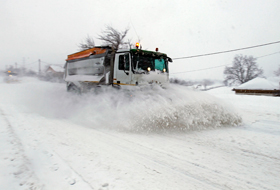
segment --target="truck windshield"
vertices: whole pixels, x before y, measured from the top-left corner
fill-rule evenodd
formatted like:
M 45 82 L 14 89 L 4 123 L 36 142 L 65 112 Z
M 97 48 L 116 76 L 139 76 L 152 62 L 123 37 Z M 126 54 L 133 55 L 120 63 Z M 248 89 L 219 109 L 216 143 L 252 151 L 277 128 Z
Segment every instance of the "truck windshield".
M 144 71 L 148 71 L 148 69 L 149 67 L 151 71 L 153 71 L 157 70 L 163 72 L 168 72 L 167 61 L 162 57 L 156 57 L 141 55 L 137 54 L 139 55 L 132 55 L 132 62 L 134 71 L 139 72 Z

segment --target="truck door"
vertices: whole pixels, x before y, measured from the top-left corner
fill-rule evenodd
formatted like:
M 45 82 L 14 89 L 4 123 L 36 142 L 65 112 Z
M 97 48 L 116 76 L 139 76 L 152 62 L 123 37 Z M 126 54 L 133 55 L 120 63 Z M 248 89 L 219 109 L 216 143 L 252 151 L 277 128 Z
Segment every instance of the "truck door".
M 118 53 L 117 55 L 116 53 L 115 66 L 115 70 L 114 83 L 121 84 L 119 85 L 131 84 L 131 80 L 132 76 L 131 71 L 131 64 L 129 53 Z

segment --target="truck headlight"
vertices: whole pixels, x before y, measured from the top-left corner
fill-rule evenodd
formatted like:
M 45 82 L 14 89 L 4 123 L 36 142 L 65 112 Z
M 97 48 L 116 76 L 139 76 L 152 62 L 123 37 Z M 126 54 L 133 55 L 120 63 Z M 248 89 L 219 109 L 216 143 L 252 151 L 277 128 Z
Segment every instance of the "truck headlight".
M 151 68 L 149 67 L 148 66 L 147 71 L 151 71 Z

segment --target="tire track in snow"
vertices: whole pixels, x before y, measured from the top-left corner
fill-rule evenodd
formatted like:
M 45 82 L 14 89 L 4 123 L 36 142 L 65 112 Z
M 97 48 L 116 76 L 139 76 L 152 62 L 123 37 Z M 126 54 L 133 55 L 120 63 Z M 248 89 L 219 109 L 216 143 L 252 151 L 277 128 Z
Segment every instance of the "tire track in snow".
M 208 170 L 216 174 L 213 174 L 219 176 L 222 178 L 228 179 L 228 181 L 234 181 L 238 183 L 233 183 L 234 185 L 242 183 L 244 184 L 239 186 L 237 189 L 242 189 L 246 186 L 247 188 L 254 189 L 268 189 L 266 190 L 272 189 L 262 184 L 266 184 L 266 183 L 256 180 L 252 181 L 252 179 L 246 179 L 247 176 L 239 176 L 238 173 L 233 173 L 236 175 L 233 175 L 231 170 L 228 172 L 224 172 L 227 170 L 218 168 L 216 169 L 208 167 L 204 164 L 194 162 L 185 160 L 182 160 L 187 162 L 192 165 L 200 167 L 202 169 Z M 230 157 L 232 152 L 238 153 L 241 157 L 250 157 L 252 161 L 253 160 L 256 159 L 256 155 L 260 157 L 258 157 L 259 162 L 263 161 L 264 162 L 272 162 L 276 159 L 276 160 L 280 160 L 273 157 L 269 156 L 263 154 L 255 153 L 249 150 L 243 149 L 239 147 L 230 147 L 235 149 L 230 151 L 226 148 L 217 146 L 213 146 L 215 145 L 207 141 L 206 143 L 196 144 L 197 143 L 196 141 L 195 146 L 207 146 L 206 148 L 209 152 L 213 152 L 220 151 L 224 153 Z M 165 137 L 171 138 L 180 141 L 184 142 L 182 139 L 171 136 L 169 136 L 165 135 Z M 237 161 L 240 163 L 238 164 L 243 163 L 242 159 Z M 195 140 L 196 138 L 191 137 L 191 141 Z M 181 158 L 185 155 L 179 155 Z M 173 154 L 169 156 L 173 157 Z M 236 190 L 236 187 L 232 188 Z M 177 156 L 176 154 L 175 157 Z M 240 168 L 243 169 L 245 168 Z M 221 180 L 224 181 L 226 180 Z
M 23 146 L 20 139 L 18 137 L 14 131 L 13 127 L 2 109 L 0 107 L 0 114 L 6 124 L 5 126 L 5 130 L 9 135 L 8 143 L 12 144 L 12 152 L 10 152 L 10 160 L 12 163 L 8 166 L 13 168 L 13 170 L 17 170 L 16 171 L 12 173 L 13 177 L 17 179 L 19 182 L 20 189 L 25 188 L 23 189 L 27 188 L 30 190 L 39 190 L 44 188 L 44 185 L 41 184 L 35 174 L 30 168 L 31 163 L 30 162 L 26 156 L 24 150 Z
M 155 165 L 162 167 L 168 170 L 177 172 L 178 174 L 183 175 L 187 177 L 196 181 L 202 185 L 208 187 L 207 189 L 211 188 L 218 189 L 243 189 L 244 187 L 252 189 L 269 189 L 259 184 L 254 184 L 241 178 L 237 176 L 229 175 L 218 170 L 214 170 L 204 165 L 179 158 L 177 155 L 173 155 L 159 150 L 150 148 L 126 139 L 124 139 L 112 134 L 106 133 L 100 130 L 95 130 L 104 135 L 112 137 L 109 141 L 115 141 L 115 143 L 110 143 L 110 146 L 114 146 L 116 149 L 120 149 L 124 152 L 127 152 L 127 155 L 131 155 L 131 153 L 140 157 L 143 159 L 148 160 L 151 164 L 151 169 Z M 99 139 L 105 143 L 108 143 L 104 137 Z M 224 185 L 217 182 L 219 181 L 223 181 Z M 128 144 L 133 144 L 133 146 L 128 146 Z M 156 172 L 160 172 L 158 171 L 155 169 Z M 148 168 L 147 166 L 144 167 Z
M 78 172 L 68 163 L 70 162 L 68 162 L 59 154 L 55 151 L 54 152 L 59 158 L 60 159 L 74 172 L 77 176 L 79 176 L 80 179 L 84 182 L 92 189 L 94 189 L 92 185 Z
M 166 170 L 172 173 L 176 172 L 178 175 L 183 176 L 183 178 L 187 177 L 195 181 L 201 185 L 200 187 L 202 186 L 207 189 L 224 189 L 225 187 L 218 184 L 212 182 L 207 179 L 191 173 L 186 170 L 179 169 L 182 164 L 181 160 L 176 160 L 169 155 L 157 150 L 152 150 L 149 148 L 134 142 L 118 137 L 118 136 L 106 133 L 104 131 L 96 130 L 97 131 L 102 134 L 102 136 L 106 135 L 107 136 L 113 137 L 114 138 L 110 138 L 110 141 L 114 140 L 116 142 L 114 143 L 110 143 L 110 146 L 114 146 L 115 149 L 121 149 L 122 152 L 126 152 L 128 156 L 129 155 L 136 155 L 141 158 L 147 161 L 148 161 L 150 166 L 142 165 L 146 168 L 154 171 L 158 173 L 164 173 L 159 171 L 158 172 L 157 166 L 158 167 L 162 170 Z M 100 138 L 100 140 L 107 144 L 108 144 L 108 141 L 104 138 Z M 173 162 L 171 163 L 176 163 L 177 166 L 167 163 L 167 160 Z M 132 148 L 126 145 L 129 144 L 133 144 Z M 155 156 L 154 152 L 158 152 Z M 138 163 L 142 164 L 144 164 L 139 161 Z M 137 146 L 139 148 L 134 148 Z M 157 167 L 153 167 L 156 165 Z
M 142 144 L 137 143 L 133 141 L 123 138 L 123 136 L 120 136 L 110 133 L 115 131 L 105 132 L 100 130 L 92 129 L 91 128 L 92 132 L 88 132 L 88 135 L 96 139 L 99 143 L 98 147 L 111 147 L 109 150 L 113 149 L 117 152 L 123 152 L 124 154 L 123 158 L 130 157 L 137 160 L 139 159 L 138 163 L 148 169 L 157 173 L 166 174 L 170 175 L 170 173 L 177 175 L 179 179 L 188 180 L 192 180 L 194 185 L 200 184 L 199 187 L 203 186 L 207 189 L 243 189 L 244 187 L 254 189 L 269 189 L 268 187 L 264 187 L 260 184 L 257 184 L 255 181 L 243 179 L 243 178 L 237 175 L 229 175 L 223 171 L 215 170 L 209 168 L 205 165 L 197 163 L 183 159 L 181 155 L 173 154 L 169 154 L 158 149 L 153 149 Z M 110 155 L 114 157 L 114 152 Z M 109 151 L 108 150 L 107 148 L 103 150 Z M 84 126 L 79 126 L 82 128 Z M 165 138 L 161 139 L 164 140 Z
M 249 154 L 246 156 L 250 156 L 251 158 L 255 158 L 256 155 L 264 158 L 271 159 L 268 161 L 274 161 L 272 160 L 280 161 L 280 158 L 273 156 L 268 155 L 261 153 L 253 151 L 248 148 L 247 149 L 239 147 L 235 146 L 237 147 L 231 147 L 236 149 L 235 150 L 236 153 L 238 150 L 239 154 L 245 153 Z M 220 147 L 216 146 L 215 143 L 214 143 L 207 141 L 207 143 L 203 143 L 203 145 L 208 147 L 209 148 L 214 149 L 218 149 L 229 154 L 230 154 L 230 151 L 228 151 L 228 148 Z M 173 136 L 170 136 L 164 135 L 165 137 L 174 139 L 179 141 L 183 142 L 185 141 L 180 138 L 177 138 Z M 236 128 L 234 129 L 241 130 L 249 131 L 256 132 L 248 129 L 246 129 L 240 128 Z M 191 137 L 187 137 L 190 139 L 195 140 L 195 138 Z M 223 144 L 225 144 L 229 142 L 227 142 L 223 142 Z M 280 122 L 279 125 L 280 127 Z M 259 133 L 258 131 L 257 133 Z M 226 144 L 228 145 L 230 144 Z
M 82 177 L 82 175 L 72 168 L 70 164 L 63 159 L 58 153 L 53 150 L 43 146 L 38 147 L 28 141 L 26 141 L 28 137 L 23 137 L 21 142 L 20 138 L 16 135 L 15 130 L 17 125 L 13 125 L 13 122 L 10 122 L 9 118 L 10 116 L 14 117 L 14 115 L 9 115 L 4 113 L 4 112 L 0 107 L 0 114 L 5 122 L 7 127 L 6 127 L 11 137 L 11 139 L 17 147 L 15 148 L 21 150 L 16 152 L 17 157 L 20 158 L 23 166 L 20 166 L 20 171 L 15 173 L 20 175 L 16 176 L 20 181 L 25 180 L 24 183 L 20 183 L 20 186 L 28 186 L 24 189 L 33 190 L 53 189 L 54 185 L 56 189 L 94 189 L 91 184 Z M 25 145 L 33 147 L 32 148 L 29 153 L 36 155 L 37 156 L 28 158 L 25 153 L 24 149 Z M 26 117 L 16 117 L 22 124 Z M 20 129 L 29 131 L 29 129 L 25 128 L 23 124 Z M 34 172 L 29 168 L 37 168 Z M 58 181 L 59 179 L 61 184 L 55 185 Z M 32 138 L 31 141 L 38 141 Z M 28 132 L 28 136 L 33 134 Z M 28 181 L 24 178 L 28 177 Z M 51 175 L 51 178 L 48 177 Z M 32 180 L 32 182 L 28 182 Z

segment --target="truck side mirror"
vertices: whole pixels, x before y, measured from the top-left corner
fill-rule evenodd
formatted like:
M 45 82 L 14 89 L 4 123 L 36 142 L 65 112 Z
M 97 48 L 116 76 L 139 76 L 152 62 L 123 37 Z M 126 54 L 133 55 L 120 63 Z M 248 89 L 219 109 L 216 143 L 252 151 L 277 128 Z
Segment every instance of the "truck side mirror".
M 173 62 L 171 58 L 169 57 L 167 57 L 168 62 Z

